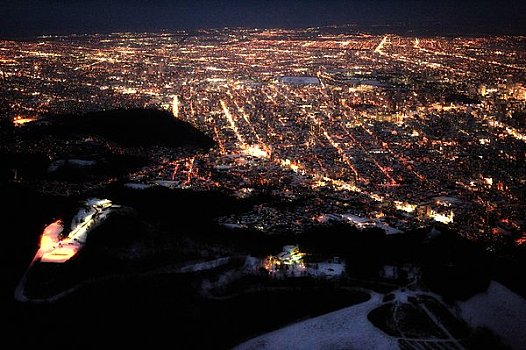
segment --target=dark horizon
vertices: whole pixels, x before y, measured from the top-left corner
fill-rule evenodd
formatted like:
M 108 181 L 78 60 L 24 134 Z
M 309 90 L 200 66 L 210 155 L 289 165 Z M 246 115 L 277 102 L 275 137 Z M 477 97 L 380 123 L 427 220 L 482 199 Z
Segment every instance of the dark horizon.
M 448 35 L 526 35 L 526 3 L 514 0 L 502 4 L 490 1 L 464 1 L 370 0 L 328 0 L 324 1 L 304 0 L 198 0 L 194 1 L 146 0 L 126 0 L 106 1 L 98 0 L 76 1 L 52 0 L 8 0 L 0 3 L 0 11 L 3 15 L 0 24 L 0 38 L 20 38 L 44 35 L 82 34 L 120 32 L 150 32 L 232 27 L 273 28 L 297 28 L 338 25 L 356 25 L 358 30 L 383 31 L 401 34 Z

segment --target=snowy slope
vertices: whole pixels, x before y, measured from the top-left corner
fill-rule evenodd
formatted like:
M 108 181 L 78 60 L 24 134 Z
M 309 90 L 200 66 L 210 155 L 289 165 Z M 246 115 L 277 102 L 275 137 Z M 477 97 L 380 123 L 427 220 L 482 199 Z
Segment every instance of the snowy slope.
M 472 327 L 485 327 L 490 329 L 501 338 L 503 342 L 513 347 L 513 349 L 526 349 L 526 300 L 499 283 L 492 280 L 486 292 L 478 294 L 465 302 L 458 303 L 460 308 L 462 318 Z
M 381 304 L 382 296 L 371 291 L 372 296 L 369 301 L 285 327 L 275 331 L 252 339 L 236 347 L 236 350 L 274 349 L 278 350 L 293 349 L 398 349 L 397 339 L 387 336 L 368 321 L 367 314 Z

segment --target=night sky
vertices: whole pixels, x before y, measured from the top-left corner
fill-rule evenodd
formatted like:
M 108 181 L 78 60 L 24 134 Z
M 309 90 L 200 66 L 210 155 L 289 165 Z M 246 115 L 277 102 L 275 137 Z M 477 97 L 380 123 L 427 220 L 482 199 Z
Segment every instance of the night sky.
M 268 27 L 282 27 L 287 28 L 346 24 L 355 24 L 362 30 L 415 34 L 526 34 L 526 1 L 520 0 L 496 1 L 446 0 L 286 0 L 114 0 L 0 0 L 0 38 L 24 37 L 33 35 L 127 31 L 150 31 L 230 27 L 239 26 L 263 28 Z

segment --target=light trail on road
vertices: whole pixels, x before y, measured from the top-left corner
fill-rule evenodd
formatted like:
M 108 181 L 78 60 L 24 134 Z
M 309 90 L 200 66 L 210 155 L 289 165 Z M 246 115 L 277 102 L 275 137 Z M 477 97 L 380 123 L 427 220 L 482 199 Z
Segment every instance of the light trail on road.
M 239 148 L 243 149 L 247 147 L 247 143 L 245 142 L 244 138 L 239 131 L 239 130 L 234 119 L 227 106 L 224 100 L 220 100 L 220 102 L 223 112 L 223 114 L 227 120 L 230 126 L 230 128 L 234 133 L 236 136 L 239 143 Z

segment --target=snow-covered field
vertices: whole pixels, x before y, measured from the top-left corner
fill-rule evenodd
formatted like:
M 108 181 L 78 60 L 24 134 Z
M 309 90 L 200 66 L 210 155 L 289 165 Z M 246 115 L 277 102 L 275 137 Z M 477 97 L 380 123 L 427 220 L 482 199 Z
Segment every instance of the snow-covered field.
M 492 280 L 486 292 L 478 294 L 465 302 L 458 303 L 461 312 L 460 316 L 472 327 L 485 327 L 491 330 L 500 337 L 505 344 L 512 346 L 513 349 L 526 349 L 526 300 L 499 283 Z
M 314 318 L 299 322 L 269 333 L 257 337 L 238 345 L 235 349 L 239 350 L 274 349 L 399 349 L 398 337 L 390 337 L 372 324 L 367 317 L 370 311 L 383 304 L 382 295 L 371 291 L 371 297 L 369 301 Z M 457 303 L 459 314 L 472 328 L 485 327 L 489 329 L 499 337 L 503 343 L 517 350 L 526 349 L 526 300 L 499 283 L 492 281 L 487 291 L 479 294 L 464 302 Z M 459 342 L 442 326 L 438 320 L 432 317 L 434 323 L 448 334 L 448 339 L 425 338 L 419 339 L 403 338 L 415 345 L 422 346 L 444 346 L 454 348 L 462 348 Z M 432 293 L 415 290 L 401 289 L 393 292 L 394 296 L 393 303 L 408 303 L 408 296 L 427 295 L 440 301 L 440 296 Z
M 318 85 L 320 84 L 320 80 L 316 77 L 300 76 L 284 76 L 279 79 L 279 81 L 285 84 L 296 85 L 310 85 L 308 84 Z
M 235 349 L 239 350 L 260 349 L 274 349 L 278 350 L 293 349 L 399 349 L 397 339 L 385 334 L 368 321 L 367 314 L 381 304 L 383 295 L 371 292 L 371 299 L 366 302 L 333 312 L 298 323 L 286 327 L 252 339 L 239 345 Z

